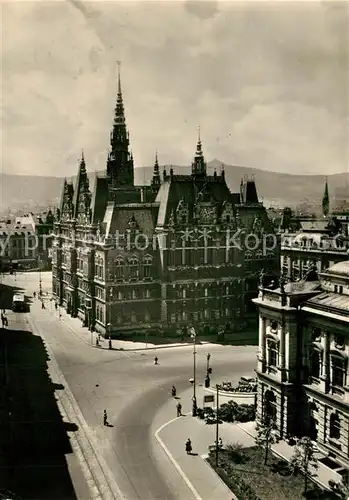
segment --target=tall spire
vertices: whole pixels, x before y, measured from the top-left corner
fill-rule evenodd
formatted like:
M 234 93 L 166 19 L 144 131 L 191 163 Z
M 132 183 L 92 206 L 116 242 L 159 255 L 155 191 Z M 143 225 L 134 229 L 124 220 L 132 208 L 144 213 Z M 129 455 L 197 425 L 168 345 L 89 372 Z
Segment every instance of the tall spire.
M 118 84 L 117 99 L 115 111 L 114 123 L 117 124 L 125 124 L 125 118 L 123 100 L 122 92 L 121 87 L 121 79 L 120 72 L 121 62 L 117 60 L 118 70 Z
M 324 195 L 323 194 L 322 205 L 323 215 L 326 217 L 329 213 L 329 202 L 330 202 L 329 198 L 328 185 L 328 180 L 326 176 L 325 184 Z
M 151 183 L 152 187 L 158 187 L 160 184 L 161 183 L 159 166 L 158 159 L 158 153 L 156 149 L 154 168 L 152 181 Z
M 200 127 L 198 127 L 198 137 L 196 149 L 196 153 L 192 165 L 192 175 L 199 176 L 206 176 L 206 164 L 204 158 L 202 147 L 201 136 L 200 131 Z
M 121 63 L 119 60 L 117 63 L 118 68 L 117 83 L 117 95 L 113 126 L 110 136 L 110 149 L 107 162 L 107 173 L 111 187 L 134 186 L 134 178 L 133 159 L 129 150 L 129 136 L 126 125 L 125 114 L 122 91 L 121 88 Z

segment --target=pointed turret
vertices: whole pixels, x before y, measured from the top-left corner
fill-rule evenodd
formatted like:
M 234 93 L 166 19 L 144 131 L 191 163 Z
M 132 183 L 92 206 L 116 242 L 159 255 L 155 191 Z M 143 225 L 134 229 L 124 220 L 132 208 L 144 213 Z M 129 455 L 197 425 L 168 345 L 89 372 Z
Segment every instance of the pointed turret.
M 82 151 L 77 178 L 76 179 L 74 194 L 74 217 L 78 218 L 81 216 L 85 217 L 87 214 L 89 209 L 91 198 L 91 194 L 89 188 L 89 180 L 86 169 L 86 165 L 84 156 L 84 152 Z
M 329 206 L 330 202 L 329 198 L 328 185 L 327 177 L 326 177 L 324 194 L 323 196 L 322 203 L 323 216 L 327 217 L 329 213 Z
M 157 151 L 156 151 L 154 167 L 152 181 L 151 183 L 152 187 L 156 189 L 160 186 L 161 182 L 159 166 L 158 159 L 158 155 Z
M 134 186 L 134 168 L 132 155 L 130 154 L 129 147 L 129 134 L 127 130 L 125 116 L 123 97 L 121 88 L 120 63 L 118 61 L 118 74 L 117 97 L 113 126 L 113 129 L 110 135 L 110 151 L 108 155 L 107 166 L 107 173 L 111 187 Z
M 194 160 L 192 163 L 192 175 L 195 176 L 206 176 L 206 164 L 204 158 L 202 147 L 200 132 L 200 127 L 198 130 L 198 138 L 196 151 L 195 155 Z

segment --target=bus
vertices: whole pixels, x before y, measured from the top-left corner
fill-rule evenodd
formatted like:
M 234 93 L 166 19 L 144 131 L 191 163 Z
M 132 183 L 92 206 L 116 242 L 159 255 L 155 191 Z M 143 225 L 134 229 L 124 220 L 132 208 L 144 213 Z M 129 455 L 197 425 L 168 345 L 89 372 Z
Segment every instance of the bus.
M 15 294 L 13 297 L 12 306 L 12 310 L 15 312 L 24 312 L 25 310 L 25 298 L 23 294 Z

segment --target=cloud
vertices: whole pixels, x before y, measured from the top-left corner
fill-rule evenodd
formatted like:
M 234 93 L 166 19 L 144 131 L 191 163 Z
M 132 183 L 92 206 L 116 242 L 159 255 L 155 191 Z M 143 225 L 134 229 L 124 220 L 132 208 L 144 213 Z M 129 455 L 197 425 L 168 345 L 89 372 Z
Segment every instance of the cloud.
M 208 160 L 215 157 L 225 162 L 238 163 L 257 168 L 288 172 L 328 174 L 347 170 L 348 152 L 348 4 L 304 3 L 196 2 L 17 2 L 3 4 L 3 140 L 2 169 L 8 172 L 74 175 L 80 151 L 84 148 L 88 169 L 104 169 L 116 96 L 116 60 L 122 60 L 122 80 L 127 122 L 130 128 L 131 144 L 137 166 L 153 164 L 155 148 L 159 150 L 160 161 L 175 164 L 189 164 L 195 151 L 197 128 L 200 124 L 205 153 Z

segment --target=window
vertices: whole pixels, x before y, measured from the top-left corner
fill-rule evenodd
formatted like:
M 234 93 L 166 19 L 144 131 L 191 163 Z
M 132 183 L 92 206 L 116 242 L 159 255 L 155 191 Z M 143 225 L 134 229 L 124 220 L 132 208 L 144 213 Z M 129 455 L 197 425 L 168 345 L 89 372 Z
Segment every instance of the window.
M 129 275 L 131 279 L 134 279 L 138 277 L 139 276 L 138 261 L 137 259 L 133 258 L 131 258 L 129 262 Z
M 277 408 L 276 395 L 270 390 L 265 391 L 264 402 L 265 420 L 267 424 L 271 422 L 276 422 L 277 414 Z
M 204 296 L 207 297 L 208 297 L 208 290 L 206 287 L 204 290 Z
M 151 290 L 147 289 L 145 291 L 145 298 L 150 298 L 150 291 Z
M 332 413 L 330 417 L 330 438 L 336 439 L 340 439 L 340 419 L 337 413 Z
M 229 295 L 229 286 L 226 286 L 225 290 L 225 294 L 228 295 Z
M 204 318 L 207 319 L 209 318 L 209 311 L 210 310 L 206 309 L 204 311 Z
M 185 299 L 186 297 L 186 291 L 184 288 L 182 291 L 182 298 Z
M 151 277 L 151 273 L 152 259 L 151 257 L 146 257 L 144 260 L 144 277 L 147 278 Z
M 172 324 L 176 323 L 176 315 L 177 314 L 173 313 L 171 315 L 171 323 L 174 323 Z
M 131 298 L 134 299 L 138 298 L 137 297 L 137 295 L 136 290 L 132 290 L 131 294 Z
M 322 353 L 318 352 L 320 351 L 314 349 L 312 352 L 311 359 L 311 376 L 315 378 L 319 378 L 320 377 L 321 369 Z
M 117 259 L 115 262 L 115 275 L 117 279 L 123 278 L 124 274 L 124 261 L 121 259 Z
M 339 286 L 339 294 L 343 294 L 343 286 Z
M 123 295 L 121 291 L 119 291 L 118 294 L 118 300 L 122 300 L 123 299 Z
M 332 356 L 332 384 L 333 386 L 342 387 L 345 385 L 345 375 L 346 369 L 344 360 L 341 359 L 336 357 Z
M 225 310 L 225 314 L 228 318 L 230 315 L 230 310 L 231 309 L 227 308 Z
M 187 320 L 187 314 L 184 310 L 182 313 L 182 320 L 185 321 Z
M 278 350 L 276 341 L 268 340 L 268 365 L 272 367 L 276 367 L 277 366 L 278 354 Z

